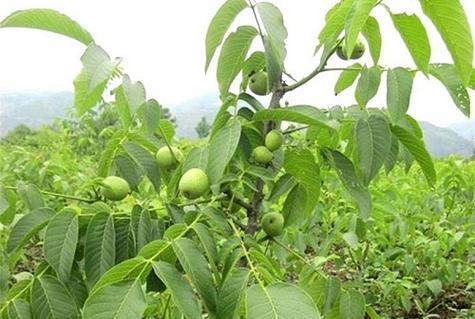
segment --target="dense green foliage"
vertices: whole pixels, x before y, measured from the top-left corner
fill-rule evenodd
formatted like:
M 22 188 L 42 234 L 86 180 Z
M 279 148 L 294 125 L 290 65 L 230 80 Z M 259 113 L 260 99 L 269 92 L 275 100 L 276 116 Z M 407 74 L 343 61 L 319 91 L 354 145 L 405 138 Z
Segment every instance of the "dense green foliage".
M 459 0 L 452 0 L 450 8 L 441 0 L 420 0 L 422 10 L 436 27 L 453 58 L 453 64 L 431 64 L 431 48 L 425 28 L 416 15 L 395 14 L 380 0 L 341 0 L 328 12 L 316 51 L 321 55 L 320 64 L 306 77 L 287 85 L 285 66 L 287 32 L 281 11 L 271 3 L 227 0 L 212 19 L 206 38 L 206 69 L 218 51 L 217 76 L 222 104 L 215 118 L 207 141 L 177 141 L 173 122 L 161 116 L 164 110 L 156 100 L 148 98 L 142 82 L 133 82 L 120 65 L 120 59 L 111 58 L 76 21 L 50 9 L 34 9 L 15 12 L 0 23 L 0 27 L 22 27 L 37 28 L 66 35 L 88 46 L 81 59 L 83 68 L 74 81 L 75 118 L 38 131 L 16 130 L 0 145 L 0 217 L 2 236 L 0 317 L 9 318 L 167 318 L 260 319 L 377 318 L 450 316 L 473 317 L 475 224 L 475 164 L 454 159 L 434 163 L 425 146 L 419 124 L 407 114 L 414 77 L 419 71 L 444 83 L 461 113 L 470 114 L 469 88 L 475 88 L 472 77 L 473 44 L 467 19 Z M 355 84 L 355 105 L 319 108 L 308 105 L 280 105 L 283 97 L 326 71 L 342 71 L 335 88 L 336 94 Z M 370 13 L 377 8 L 389 12 L 418 69 L 378 66 L 382 41 L 378 22 Z M 382 75 L 387 74 L 387 108 L 372 108 L 367 105 L 378 92 Z M 354 64 L 340 69 L 326 66 L 340 62 L 335 55 L 357 59 L 367 50 L 374 65 Z M 233 21 L 240 12 L 251 14 L 257 26 L 244 25 L 227 34 Z M 261 39 L 262 51 L 249 52 L 255 39 Z M 267 108 L 252 93 L 271 97 Z M 253 85 L 259 73 L 259 88 Z

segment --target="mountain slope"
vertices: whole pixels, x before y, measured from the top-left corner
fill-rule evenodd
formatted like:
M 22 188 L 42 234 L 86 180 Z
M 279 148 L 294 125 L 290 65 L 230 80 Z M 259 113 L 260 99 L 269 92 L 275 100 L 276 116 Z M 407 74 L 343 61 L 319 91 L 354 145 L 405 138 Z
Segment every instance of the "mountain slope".
M 181 103 L 170 107 L 171 112 L 176 119 L 177 127 L 177 135 L 181 137 L 197 137 L 197 133 L 195 132 L 195 128 L 200 120 L 204 116 L 210 124 L 214 118 L 214 116 L 220 105 L 220 100 L 215 94 L 207 94 Z
M 65 116 L 67 109 L 72 105 L 72 94 L 68 92 L 22 93 L 16 93 L 0 94 L 0 136 L 8 130 L 15 127 L 19 124 L 25 124 L 34 128 L 44 124 L 51 123 L 55 118 Z M 427 122 L 421 122 L 427 147 L 433 156 L 440 157 L 455 154 L 467 157 L 473 155 L 475 142 L 469 142 L 475 134 L 475 120 L 454 124 L 447 128 L 441 128 Z M 172 115 L 176 118 L 177 128 L 177 136 L 192 138 L 196 137 L 195 127 L 203 116 L 211 123 L 220 105 L 219 97 L 210 93 L 170 107 Z
M 470 119 L 463 122 L 455 123 L 450 125 L 448 128 L 455 132 L 462 137 L 469 141 L 471 141 L 475 144 L 475 119 Z
M 25 124 L 30 127 L 35 128 L 43 124 L 51 123 L 56 118 L 65 116 L 67 110 L 72 104 L 72 94 L 69 92 L 54 92 L 32 93 L 22 93 L 8 93 L 0 94 L 0 135 L 20 124 Z
M 472 155 L 474 150 L 474 144 L 459 135 L 450 129 L 439 127 L 427 122 L 419 122 L 424 132 L 424 139 L 429 152 L 435 157 L 442 157 L 453 154 L 459 155 L 464 157 L 468 157 Z

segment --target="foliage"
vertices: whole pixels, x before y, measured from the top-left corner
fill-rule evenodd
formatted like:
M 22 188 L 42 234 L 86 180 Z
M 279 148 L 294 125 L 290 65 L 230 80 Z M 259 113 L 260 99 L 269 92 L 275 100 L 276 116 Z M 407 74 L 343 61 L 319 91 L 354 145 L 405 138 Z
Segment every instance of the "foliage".
M 419 72 L 432 75 L 446 86 L 457 107 L 466 115 L 471 114 L 467 89 L 471 84 L 473 47 L 467 19 L 458 0 L 449 8 L 444 1 L 421 0 L 421 7 L 440 33 L 452 57 L 453 64 L 431 63 L 426 32 L 411 33 L 414 25 L 419 31 L 425 28 L 416 16 L 396 15 L 380 0 L 342 0 L 329 11 L 319 38 L 320 63 L 306 77 L 287 85 L 285 66 L 287 32 L 282 12 L 271 3 L 227 0 L 211 21 L 206 39 L 206 69 L 218 50 L 217 75 L 222 104 L 213 122 L 208 141 L 202 145 L 176 144 L 174 123 L 163 117 L 164 110 L 156 100 L 148 98 L 142 82 L 134 82 L 120 66 L 120 59 L 111 58 L 78 23 L 52 10 L 35 9 L 16 12 L 0 23 L 0 27 L 34 27 L 66 35 L 88 45 L 81 59 L 83 67 L 74 81 L 76 120 L 60 122 L 54 129 L 46 128 L 25 138 L 25 146 L 3 145 L 1 161 L 0 217 L 5 235 L 0 273 L 10 284 L 2 289 L 1 316 L 9 318 L 154 318 L 302 318 L 427 317 L 461 308 L 458 315 L 472 316 L 474 284 L 474 209 L 473 164 L 451 159 L 435 165 L 426 149 L 418 123 L 407 114 L 414 76 Z M 342 69 L 328 67 L 338 47 L 350 58 L 362 34 L 366 40 L 374 65 L 355 64 L 342 70 L 335 92 L 346 90 L 356 82 L 355 105 L 322 109 L 309 105 L 280 106 L 283 95 L 300 87 L 324 72 Z M 388 10 L 418 69 L 382 67 L 378 63 L 382 43 L 377 20 L 370 14 L 377 9 Z M 107 202 L 113 208 L 93 211 L 89 204 L 106 200 L 99 191 L 104 177 L 116 175 L 126 180 L 132 191 L 123 201 Z M 265 71 L 270 98 L 268 108 L 246 91 L 251 75 Z M 266 133 L 281 129 L 285 142 L 262 161 L 251 154 L 264 148 Z M 385 72 L 387 76 L 387 108 L 369 108 Z M 165 146 L 179 165 L 167 168 L 158 166 L 155 153 Z M 241 12 L 255 18 L 255 26 L 245 25 L 228 34 L 233 21 Z M 39 250 L 35 263 L 22 272 L 25 247 Z M 261 217 L 282 214 L 277 228 L 261 227 Z M 262 43 L 259 51 L 250 52 L 256 39 Z M 183 159 L 173 150 L 179 145 L 185 155 Z M 187 172 L 200 176 L 182 181 Z M 413 162 L 417 162 L 421 171 L 410 170 Z M 294 125 L 284 131 L 282 122 Z
M 197 133 L 199 138 L 205 138 L 209 135 L 211 128 L 210 124 L 207 121 L 205 117 L 202 117 L 200 121 L 198 123 L 195 129 L 196 133 Z

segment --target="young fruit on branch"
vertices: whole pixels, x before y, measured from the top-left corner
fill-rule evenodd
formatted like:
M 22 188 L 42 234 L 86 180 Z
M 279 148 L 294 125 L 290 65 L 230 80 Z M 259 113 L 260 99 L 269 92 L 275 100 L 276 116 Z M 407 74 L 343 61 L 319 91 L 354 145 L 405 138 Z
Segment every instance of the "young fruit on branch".
M 102 181 L 102 193 L 105 198 L 114 201 L 118 201 L 123 199 L 127 196 L 130 191 L 130 187 L 126 180 L 116 176 L 109 176 Z
M 259 146 L 254 149 L 252 153 L 252 157 L 254 161 L 260 164 L 267 164 L 271 162 L 273 158 L 273 154 L 272 153 L 267 147 L 263 146 Z
M 183 156 L 183 154 L 179 149 L 175 147 L 171 147 L 173 154 L 170 152 L 170 148 L 168 146 L 164 146 L 157 151 L 156 156 L 157 163 L 160 168 L 167 169 L 175 168 L 177 166 L 178 162 L 182 160 Z
M 262 228 L 266 234 L 272 237 L 280 236 L 283 232 L 284 226 L 284 218 L 282 214 L 275 212 L 271 212 L 264 215 L 261 221 L 261 224 Z
M 209 191 L 209 182 L 208 177 L 204 171 L 197 168 L 193 168 L 184 173 L 179 182 L 179 189 L 183 194 L 183 195 L 189 199 L 195 199 L 205 194 Z
M 365 51 L 365 46 L 364 42 L 360 39 L 358 39 L 356 43 L 352 54 L 350 58 L 354 60 L 361 58 L 364 55 Z M 349 59 L 345 52 L 345 41 L 342 41 L 338 47 L 336 52 L 338 56 L 339 57 L 343 60 L 349 60 Z
M 263 71 L 259 71 L 251 76 L 249 80 L 249 87 L 252 92 L 258 95 L 259 95 L 263 96 L 268 94 L 267 73 L 268 72 Z
M 278 130 L 272 130 L 266 135 L 265 140 L 265 145 L 270 151 L 274 151 L 278 149 L 282 146 L 283 142 L 283 134 Z

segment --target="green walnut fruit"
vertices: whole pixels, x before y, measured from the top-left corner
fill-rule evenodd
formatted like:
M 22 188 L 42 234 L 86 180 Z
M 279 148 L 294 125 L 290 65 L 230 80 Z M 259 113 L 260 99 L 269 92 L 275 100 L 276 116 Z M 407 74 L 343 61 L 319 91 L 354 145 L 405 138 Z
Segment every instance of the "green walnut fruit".
M 262 95 L 263 96 L 268 94 L 268 88 L 267 79 L 268 77 L 266 72 L 264 71 L 260 71 L 251 76 L 249 80 L 249 87 L 252 92 L 258 95 Z
M 100 201 L 90 204 L 88 207 L 84 208 L 84 213 L 88 214 L 92 214 L 92 215 L 103 212 L 108 213 L 112 213 L 112 211 L 111 207 L 104 202 Z
M 130 187 L 126 180 L 116 176 L 109 176 L 102 181 L 102 193 L 105 198 L 114 201 L 118 201 L 123 199 L 127 196 L 130 191 Z
M 259 146 L 254 149 L 252 153 L 252 157 L 254 161 L 260 164 L 267 164 L 271 162 L 273 158 L 273 154 L 272 153 L 267 147 L 263 146 Z
M 261 224 L 262 228 L 266 234 L 272 237 L 280 236 L 283 232 L 284 226 L 284 218 L 282 214 L 275 212 L 271 212 L 264 215 L 261 221 Z
M 365 46 L 364 42 L 360 39 L 358 39 L 355 46 L 352 54 L 350 58 L 354 60 L 361 58 L 364 55 L 365 51 Z M 338 57 L 339 57 L 344 60 L 349 60 L 348 56 L 346 55 L 345 48 L 345 42 L 343 41 L 338 47 L 336 52 L 337 52 Z
M 280 131 L 276 130 L 272 130 L 266 135 L 265 140 L 265 145 L 270 151 L 274 151 L 278 149 L 282 146 L 284 138 L 282 133 Z
M 179 149 L 175 147 L 171 147 L 173 154 L 170 152 L 170 148 L 168 146 L 164 146 L 157 151 L 156 156 L 157 163 L 160 168 L 167 169 L 173 168 L 177 166 L 178 162 L 182 160 L 183 156 L 183 154 Z M 174 153 L 175 157 L 173 155 Z
M 208 177 L 204 171 L 198 168 L 194 168 L 187 171 L 180 179 L 178 187 L 185 197 L 192 199 L 198 198 L 208 192 L 209 188 L 209 182 Z

